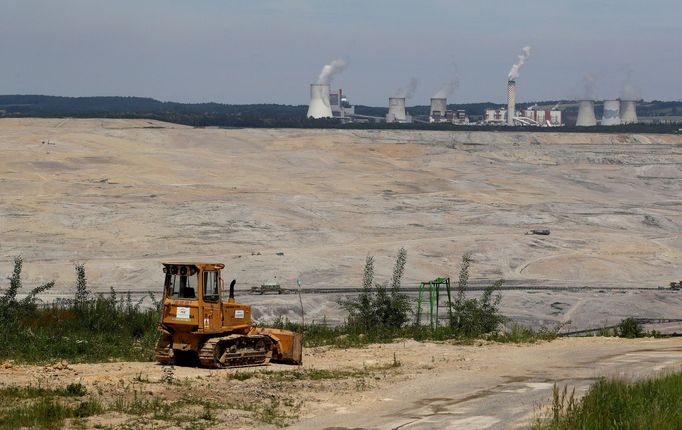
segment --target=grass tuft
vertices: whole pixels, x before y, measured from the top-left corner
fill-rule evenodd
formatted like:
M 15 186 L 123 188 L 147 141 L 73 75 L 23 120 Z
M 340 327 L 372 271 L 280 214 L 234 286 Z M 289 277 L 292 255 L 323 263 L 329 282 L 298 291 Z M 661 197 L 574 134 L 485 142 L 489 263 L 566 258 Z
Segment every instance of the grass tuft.
M 531 429 L 540 430 L 598 429 L 608 430 L 625 429 L 650 429 L 667 430 L 680 429 L 682 421 L 682 371 L 645 380 L 633 382 L 616 379 L 602 379 L 596 382 L 579 402 L 575 402 L 573 394 L 567 395 L 566 387 L 561 391 L 555 386 L 551 408 L 552 412 L 551 417 L 537 419 Z

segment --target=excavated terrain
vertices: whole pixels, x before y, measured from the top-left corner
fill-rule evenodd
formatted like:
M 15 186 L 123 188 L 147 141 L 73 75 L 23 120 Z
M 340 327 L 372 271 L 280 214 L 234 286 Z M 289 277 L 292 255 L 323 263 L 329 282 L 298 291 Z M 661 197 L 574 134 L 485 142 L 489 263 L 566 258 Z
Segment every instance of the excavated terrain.
M 286 288 L 294 288 L 299 277 L 304 288 L 358 287 L 366 255 L 376 256 L 377 280 L 387 280 L 398 248 L 405 247 L 409 255 L 403 284 L 414 288 L 418 282 L 445 275 L 456 276 L 461 255 L 469 252 L 474 260 L 471 277 L 482 285 L 503 277 L 509 285 L 560 288 L 542 291 L 520 290 L 503 292 L 502 311 L 519 322 L 549 325 L 570 322 L 575 329 L 616 322 L 625 316 L 681 318 L 682 293 L 656 289 L 682 278 L 680 263 L 682 255 L 682 135 L 659 135 L 247 129 L 201 129 L 143 120 L 1 119 L 0 124 L 0 273 L 9 275 L 13 256 L 23 255 L 26 287 L 55 279 L 58 285 L 46 299 L 73 294 L 74 262 L 85 263 L 90 286 L 99 291 L 160 291 L 162 260 L 212 260 L 226 263 L 226 278 L 236 277 L 238 298 L 255 305 L 254 315 L 263 321 L 282 315 L 297 319 L 298 298 L 293 295 L 247 296 L 249 288 L 274 280 Z M 303 300 L 308 319 L 338 321 L 344 318 L 336 303 L 341 295 L 305 294 Z M 530 229 L 550 229 L 550 236 L 526 235 Z M 589 286 L 591 291 L 565 291 L 561 288 Z

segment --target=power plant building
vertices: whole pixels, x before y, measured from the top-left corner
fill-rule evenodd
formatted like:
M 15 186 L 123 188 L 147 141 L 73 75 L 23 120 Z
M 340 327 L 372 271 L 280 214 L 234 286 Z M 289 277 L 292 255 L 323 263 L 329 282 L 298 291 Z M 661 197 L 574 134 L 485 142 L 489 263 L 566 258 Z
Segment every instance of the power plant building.
M 330 93 L 330 104 L 333 118 L 337 118 L 342 120 L 343 122 L 351 120 L 351 116 L 355 114 L 354 106 L 351 106 L 347 99 L 346 95 L 344 94 L 342 89 L 340 89 L 336 92 Z
M 590 100 L 581 100 L 579 103 L 579 107 L 577 119 L 576 126 L 580 127 L 591 126 L 596 126 L 597 124 L 594 107 L 594 101 Z
M 562 111 L 554 109 L 545 110 L 534 108 L 529 108 L 522 111 L 521 116 L 517 117 L 517 121 L 525 125 L 548 126 L 562 126 Z
M 636 110 L 636 101 L 632 100 L 622 100 L 620 106 L 620 116 L 622 124 L 634 124 L 638 123 L 638 120 Z
M 601 125 L 606 126 L 621 125 L 620 112 L 620 100 L 605 100 L 603 107 L 603 114 L 602 118 Z
M 412 123 L 412 117 L 407 113 L 406 108 L 406 97 L 389 97 L 389 109 L 386 118 L 386 123 Z
M 503 108 L 498 108 L 496 109 L 486 109 L 484 115 L 483 122 L 488 124 L 495 125 L 495 124 L 500 125 L 507 123 L 507 110 Z
M 309 108 L 307 114 L 307 118 L 329 118 L 333 116 L 330 101 L 330 84 L 310 84 L 310 99 Z
M 467 124 L 470 122 L 465 110 L 452 111 L 447 109 L 447 99 L 436 97 L 431 99 L 431 102 L 429 118 L 429 123 L 448 123 L 460 125 Z

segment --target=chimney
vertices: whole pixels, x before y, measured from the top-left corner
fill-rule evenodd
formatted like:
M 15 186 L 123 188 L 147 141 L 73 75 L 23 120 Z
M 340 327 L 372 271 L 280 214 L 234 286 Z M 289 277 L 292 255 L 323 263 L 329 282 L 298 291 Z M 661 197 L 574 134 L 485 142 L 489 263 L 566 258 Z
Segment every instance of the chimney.
M 507 125 L 514 126 L 514 121 L 513 117 L 514 117 L 516 113 L 515 102 L 516 85 L 514 80 L 509 80 L 507 88 L 508 96 L 507 119 Z

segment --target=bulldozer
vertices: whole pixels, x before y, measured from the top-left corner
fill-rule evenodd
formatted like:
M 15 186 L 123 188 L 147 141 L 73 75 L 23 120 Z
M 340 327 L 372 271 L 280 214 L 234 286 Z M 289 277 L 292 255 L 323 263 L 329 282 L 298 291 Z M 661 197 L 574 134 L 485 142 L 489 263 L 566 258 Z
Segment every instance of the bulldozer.
M 155 348 L 155 359 L 162 364 L 195 365 L 211 368 L 223 368 L 264 365 L 271 361 L 292 364 L 302 364 L 302 334 L 274 328 L 257 327 L 251 323 L 251 306 L 236 302 L 234 295 L 236 280 L 230 283 L 229 292 L 225 291 L 221 271 L 226 267 L 221 263 L 162 263 L 165 276 L 161 320 L 159 327 L 162 334 Z

